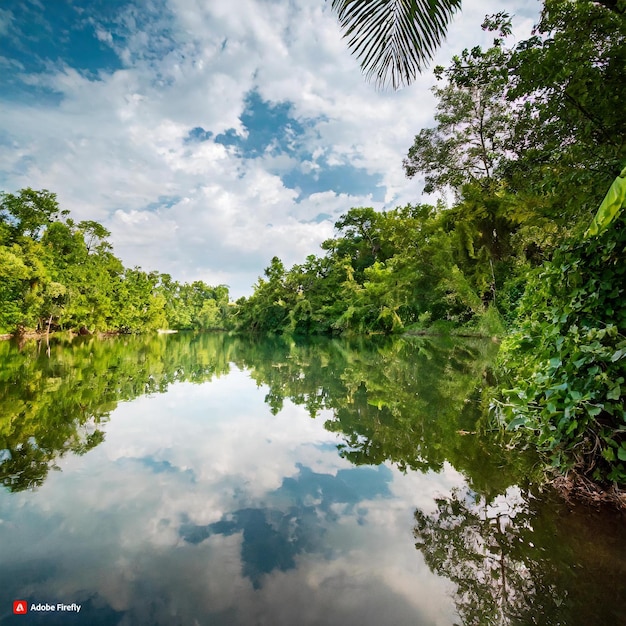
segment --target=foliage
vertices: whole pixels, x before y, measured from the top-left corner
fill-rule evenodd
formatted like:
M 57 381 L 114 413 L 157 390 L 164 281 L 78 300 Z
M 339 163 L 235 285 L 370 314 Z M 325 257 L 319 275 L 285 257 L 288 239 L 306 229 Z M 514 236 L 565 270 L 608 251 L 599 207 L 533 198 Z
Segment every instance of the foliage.
M 455 56 L 447 70 L 441 67 L 435 68 L 435 75 L 440 79 L 447 78 L 444 86 L 436 86 L 432 90 L 438 101 L 435 116 L 436 127 L 424 129 L 419 132 L 403 163 L 407 175 L 410 179 L 418 173 L 425 174 L 425 192 L 429 193 L 449 187 L 458 190 L 466 183 L 479 184 L 486 192 L 490 189 L 500 162 L 505 158 L 513 125 L 513 112 L 505 97 L 508 81 L 507 63 L 511 53 L 502 46 L 502 39 L 498 39 L 493 47 L 483 52 L 478 46 L 471 50 L 465 49 L 459 56 Z M 499 25 L 505 34 L 510 32 L 510 21 Z
M 43 229 L 61 216 L 68 214 L 59 210 L 55 194 L 46 190 L 36 191 L 30 188 L 23 188 L 17 195 L 4 192 L 0 194 L 0 224 L 5 226 L 8 238 L 13 241 L 23 236 L 29 237 L 35 240 L 39 239 Z
M 479 47 L 462 51 L 448 68 L 436 68 L 435 74 L 445 85 L 433 88 L 438 99 L 435 128 L 423 129 L 416 137 L 404 163 L 407 176 L 424 175 L 426 192 L 450 188 L 458 195 L 465 184 L 479 185 L 488 193 L 504 189 L 517 197 L 535 217 L 547 218 L 569 229 L 581 220 L 586 221 L 598 205 L 611 181 L 620 171 L 626 158 L 626 108 L 620 105 L 626 97 L 623 69 L 626 63 L 626 20 L 616 7 L 588 1 L 546 0 L 540 20 L 531 37 L 512 46 L 507 46 L 511 22 L 505 12 L 486 18 L 482 28 L 496 32 L 493 46 L 484 51 Z
M 586 222 L 597 207 L 614 177 L 618 175 L 626 158 L 626 84 L 623 77 L 626 60 L 626 21 L 614 3 L 599 3 L 587 1 L 545 0 L 543 13 L 532 37 L 517 44 L 509 64 L 510 80 L 508 99 L 519 104 L 511 148 L 514 154 L 506 166 L 506 177 L 512 190 L 527 195 L 531 193 L 541 197 L 544 209 L 553 219 L 564 223 L 580 217 Z
M 594 236 L 609 226 L 612 222 L 626 206 L 626 166 L 610 187 L 591 224 L 585 233 L 585 236 Z
M 461 0 L 438 0 L 434 1 L 418 0 L 332 0 L 332 7 L 335 11 L 351 51 L 360 60 L 362 69 L 368 79 L 374 79 L 378 85 L 384 86 L 389 80 L 394 90 L 404 84 L 410 84 L 431 58 L 443 39 L 452 15 L 460 8 Z
M 419 131 L 403 165 L 408 176 L 424 175 L 426 192 L 453 190 L 453 206 L 410 205 L 379 213 L 370 208 L 353 208 L 336 221 L 337 236 L 323 243 L 324 257 L 309 257 L 306 263 L 287 270 L 276 257 L 250 299 L 239 301 L 239 327 L 288 334 L 342 333 L 347 334 L 383 334 L 453 326 L 469 332 L 501 333 L 505 324 L 520 327 L 506 342 L 499 362 L 512 387 L 498 404 L 501 423 L 549 455 L 553 465 L 563 472 L 573 468 L 599 482 L 626 485 L 626 420 L 623 414 L 626 346 L 624 338 L 624 235 L 622 177 L 617 179 L 587 234 L 601 233 L 596 240 L 581 237 L 611 180 L 622 171 L 626 155 L 625 81 L 626 26 L 623 3 L 546 0 L 541 18 L 531 37 L 511 47 L 507 42 L 512 29 L 506 13 L 486 17 L 483 28 L 496 33 L 492 47 L 466 49 L 447 67 L 434 70 L 442 85 L 433 89 L 438 101 L 434 127 Z
M 429 324 L 444 322 L 458 326 L 476 320 L 486 313 L 495 286 L 493 264 L 477 229 L 489 224 L 491 233 L 497 226 L 491 216 L 480 213 L 479 222 L 473 224 L 469 211 L 445 212 L 428 205 L 409 206 L 379 213 L 370 208 L 353 208 L 336 222 L 337 236 L 321 244 L 326 253 L 323 257 L 309 256 L 305 264 L 287 270 L 276 256 L 259 281 L 251 298 L 238 301 L 237 320 L 239 330 L 293 334 L 390 334 L 421 326 L 427 320 Z M 469 237 L 475 237 L 478 254 L 467 254 Z
M 89 220 L 76 223 L 58 205 L 55 195 L 46 190 L 37 191 L 27 188 L 16 194 L 3 193 L 0 198 L 0 332 L 14 332 L 18 329 L 43 331 L 86 328 L 92 331 L 142 332 L 161 328 L 188 329 L 223 329 L 229 325 L 230 311 L 227 286 L 210 287 L 201 281 L 180 285 L 168 275 L 127 268 L 114 255 L 108 239 L 110 234 L 100 223 Z
M 504 393 L 503 402 L 496 405 L 500 416 L 510 430 L 529 434 L 538 448 L 548 454 L 554 467 L 563 472 L 573 469 L 599 482 L 626 485 L 626 412 L 624 407 L 626 371 L 626 266 L 624 262 L 626 251 L 626 224 L 622 218 L 596 238 L 573 241 L 559 248 L 552 258 L 530 277 L 519 310 L 519 329 L 505 340 L 500 358 L 502 368 L 513 387 Z

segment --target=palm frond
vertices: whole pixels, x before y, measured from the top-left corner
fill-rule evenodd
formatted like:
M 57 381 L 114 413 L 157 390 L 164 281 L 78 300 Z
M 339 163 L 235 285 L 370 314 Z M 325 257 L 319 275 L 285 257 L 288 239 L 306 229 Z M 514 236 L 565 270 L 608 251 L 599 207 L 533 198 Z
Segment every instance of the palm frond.
M 461 0 L 332 0 L 332 8 L 336 13 L 351 52 L 356 56 L 367 79 L 374 80 L 379 88 L 391 83 L 393 90 L 411 83 L 431 59 L 436 49 L 442 42 L 453 14 L 460 8 Z

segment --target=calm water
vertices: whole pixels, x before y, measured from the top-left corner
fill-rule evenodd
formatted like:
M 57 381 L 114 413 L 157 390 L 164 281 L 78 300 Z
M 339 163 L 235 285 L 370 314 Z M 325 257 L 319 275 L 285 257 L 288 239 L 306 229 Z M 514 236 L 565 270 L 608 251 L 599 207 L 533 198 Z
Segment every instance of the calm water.
M 51 346 L 0 344 L 0 609 L 1 624 L 46 624 L 281 625 L 626 624 L 626 554 L 622 518 L 561 504 L 549 493 L 534 489 L 540 470 L 535 458 L 512 451 L 497 433 L 486 432 L 480 409 L 480 394 L 495 347 L 490 343 L 425 340 L 380 342 L 317 341 L 313 343 L 240 340 L 218 335 L 180 335 L 161 337 L 55 342 Z M 13 614 L 13 600 L 25 600 L 30 606 L 80 605 L 80 610 Z

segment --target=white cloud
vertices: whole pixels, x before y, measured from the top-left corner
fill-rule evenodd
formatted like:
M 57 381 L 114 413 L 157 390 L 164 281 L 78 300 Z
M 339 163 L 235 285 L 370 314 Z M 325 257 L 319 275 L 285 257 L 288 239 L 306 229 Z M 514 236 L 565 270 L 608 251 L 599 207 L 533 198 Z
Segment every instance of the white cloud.
M 23 75 L 24 81 L 58 93 L 60 104 L 42 100 L 27 106 L 17 101 L 5 101 L 0 129 L 7 139 L 0 146 L 0 184 L 10 192 L 25 186 L 57 191 L 61 203 L 80 219 L 97 219 L 113 232 L 113 245 L 126 264 L 167 272 L 182 280 L 221 278 L 231 285 L 234 297 L 246 293 L 274 254 L 290 264 L 318 251 L 319 243 L 332 233 L 332 222 L 306 223 L 320 213 L 335 215 L 357 205 L 376 205 L 368 195 L 354 197 L 329 191 L 297 203 L 298 192 L 286 188 L 277 174 L 293 166 L 309 172 L 319 168 L 322 155 L 327 164 L 349 164 L 381 178 L 387 205 L 419 201 L 421 182 L 405 180 L 401 162 L 416 132 L 431 121 L 434 102 L 428 89 L 434 80 L 427 70 L 413 86 L 398 93 L 380 92 L 365 83 L 354 59 L 349 54 L 327 2 L 291 3 L 256 0 L 227 1 L 169 0 L 166 11 L 151 3 L 122 13 L 115 28 L 94 23 L 94 36 L 117 52 L 125 68 L 89 77 L 70 66 L 50 71 L 47 75 Z M 295 119 L 316 121 L 303 137 L 311 158 L 297 164 L 292 157 L 265 155 L 255 160 L 244 160 L 237 151 L 212 142 L 184 143 L 189 131 L 197 126 L 216 135 L 232 128 L 243 138 L 245 130 L 240 120 L 246 95 L 255 88 L 269 102 L 290 102 Z M 467 0 L 462 14 L 453 22 L 448 39 L 435 61 L 441 64 L 464 47 L 490 41 L 479 27 L 485 13 L 509 9 L 521 13 L 516 21 L 518 38 L 527 35 L 540 3 L 533 0 L 503 2 Z M 180 198 L 171 207 L 162 198 Z

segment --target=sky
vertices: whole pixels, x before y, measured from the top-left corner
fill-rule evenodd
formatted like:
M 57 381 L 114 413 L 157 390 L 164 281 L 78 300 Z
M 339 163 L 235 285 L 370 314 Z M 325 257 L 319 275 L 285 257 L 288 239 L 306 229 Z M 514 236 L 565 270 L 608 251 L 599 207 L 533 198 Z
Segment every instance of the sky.
M 413 85 L 397 92 L 378 90 L 364 79 L 356 60 L 350 55 L 328 1 L 319 0 L 1 0 L 0 15 L 0 190 L 13 193 L 24 187 L 51 190 L 75 220 L 96 219 L 110 231 L 114 252 L 128 266 L 168 273 L 176 280 L 228 285 L 233 299 L 247 294 L 275 255 L 288 267 L 320 252 L 319 244 L 334 234 L 334 222 L 352 207 L 369 206 L 382 210 L 422 201 L 423 181 L 406 178 L 401 164 L 417 132 L 433 124 L 435 101 L 430 89 L 436 82 L 428 67 Z M 464 0 L 462 10 L 454 19 L 445 42 L 430 66 L 444 65 L 465 47 L 490 44 L 492 36 L 479 28 L 485 15 L 507 10 L 513 17 L 514 39 L 527 38 L 542 6 L 539 0 Z

